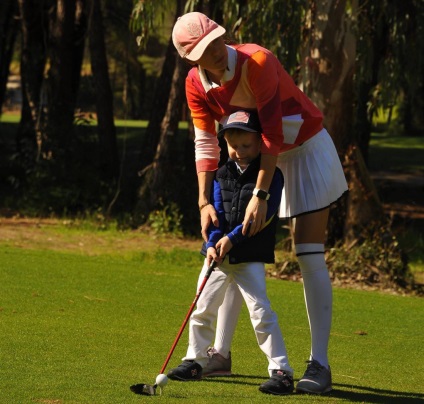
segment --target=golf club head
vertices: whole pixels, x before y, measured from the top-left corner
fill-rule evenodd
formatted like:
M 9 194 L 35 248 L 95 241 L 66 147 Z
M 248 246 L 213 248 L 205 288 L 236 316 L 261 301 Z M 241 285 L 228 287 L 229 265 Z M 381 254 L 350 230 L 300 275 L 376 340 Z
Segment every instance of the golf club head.
M 143 384 L 139 383 L 141 384 L 137 384 L 130 386 L 130 389 L 133 393 L 141 395 L 147 395 L 152 396 L 156 394 L 156 385 Z

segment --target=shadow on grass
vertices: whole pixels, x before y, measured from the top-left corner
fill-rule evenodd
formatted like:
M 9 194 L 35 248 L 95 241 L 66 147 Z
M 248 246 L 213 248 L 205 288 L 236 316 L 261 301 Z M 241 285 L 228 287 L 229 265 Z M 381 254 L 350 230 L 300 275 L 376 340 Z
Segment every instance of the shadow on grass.
M 396 391 L 392 390 L 380 389 L 369 387 L 340 384 L 333 384 L 333 391 L 329 393 L 329 397 L 340 398 L 351 402 L 380 403 L 423 403 L 424 398 L 424 394 L 420 393 Z M 338 390 L 337 387 L 349 389 L 354 389 L 359 391 L 350 391 Z
M 424 397 L 423 393 L 405 392 L 368 387 L 333 383 L 333 390 L 329 393 L 324 395 L 327 397 L 342 399 L 348 402 L 375 403 L 387 404 L 406 403 L 423 403 Z M 231 376 L 225 376 L 211 377 L 202 379 L 203 382 L 211 382 L 226 383 L 246 385 L 258 385 L 258 379 L 267 380 L 267 375 L 252 375 L 234 374 Z M 255 382 L 248 381 L 245 379 L 255 379 Z M 246 380 L 233 380 L 236 378 L 244 379 Z M 342 390 L 344 389 L 348 389 L 350 391 Z M 351 391 L 352 389 L 358 391 Z M 301 395 L 294 393 L 298 396 Z
M 263 381 L 264 381 L 268 380 L 268 376 L 267 374 L 261 375 L 249 375 L 237 374 L 233 374 L 230 376 L 214 376 L 206 377 L 201 379 L 202 382 L 214 382 L 234 384 L 251 385 L 257 385 L 259 380 L 263 379 Z M 255 382 L 251 382 L 243 380 L 235 380 L 236 378 L 245 379 L 254 379 L 257 381 Z

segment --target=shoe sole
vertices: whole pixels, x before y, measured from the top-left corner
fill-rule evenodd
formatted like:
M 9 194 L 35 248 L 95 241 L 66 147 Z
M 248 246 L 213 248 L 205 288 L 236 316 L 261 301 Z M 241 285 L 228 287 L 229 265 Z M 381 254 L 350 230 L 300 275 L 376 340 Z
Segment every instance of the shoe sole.
M 328 387 L 322 391 L 319 391 L 309 390 L 305 388 L 296 388 L 296 393 L 300 393 L 309 394 L 319 395 L 326 394 L 332 391 L 332 386 Z
M 214 371 L 210 373 L 203 373 L 203 377 L 217 377 L 232 376 L 232 372 L 230 371 Z
M 288 395 L 293 393 L 293 390 L 286 392 L 278 392 L 265 389 L 258 388 L 263 393 L 273 395 Z
M 187 379 L 176 376 L 166 376 L 170 379 L 176 381 L 181 381 L 185 382 L 194 381 L 200 381 L 201 379 L 202 378 L 191 379 Z

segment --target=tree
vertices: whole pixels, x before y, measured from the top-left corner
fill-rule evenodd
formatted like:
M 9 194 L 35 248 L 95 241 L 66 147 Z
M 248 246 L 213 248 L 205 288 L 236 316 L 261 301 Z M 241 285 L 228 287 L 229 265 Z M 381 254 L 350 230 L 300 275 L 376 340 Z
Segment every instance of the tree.
M 140 56 L 140 50 L 138 46 L 133 33 L 129 28 L 129 19 L 131 15 L 133 7 L 133 0 L 101 0 L 102 12 L 103 26 L 108 28 L 105 32 L 105 46 L 109 63 L 112 89 L 114 93 L 114 109 L 115 117 L 122 117 L 126 119 L 145 119 L 146 115 L 144 101 L 145 103 L 146 72 L 143 66 L 138 59 Z M 120 87 L 122 83 L 122 99 L 120 96 Z
M 98 122 L 99 150 L 100 168 L 104 179 L 109 181 L 118 178 L 119 164 L 118 153 L 114 120 L 113 95 L 109 79 L 108 66 L 105 44 L 102 14 L 100 0 L 88 0 L 89 31 L 88 34 L 91 63 L 96 93 L 96 106 Z
M 330 221 L 329 239 L 334 240 L 341 237 L 348 241 L 357 237 L 361 230 L 372 223 L 379 225 L 384 219 L 382 208 L 357 145 L 357 140 L 352 131 L 354 118 L 354 72 L 356 56 L 356 39 L 354 35 L 353 28 L 358 9 L 357 1 L 352 1 L 349 8 L 346 1 L 335 0 L 326 2 L 312 1 L 308 40 L 305 44 L 303 52 L 305 63 L 302 77 L 305 91 L 324 113 L 324 124 L 332 136 L 338 151 L 344 163 L 345 173 L 348 181 L 350 192 L 347 197 L 344 214 L 337 213 L 337 218 Z M 330 14 L 332 18 L 324 18 Z
M 356 88 L 357 96 L 355 132 L 358 144 L 366 164 L 368 165 L 368 148 L 371 136 L 372 124 L 372 118 L 376 107 L 373 101 L 372 93 L 378 84 L 379 80 L 380 63 L 385 59 L 388 51 L 389 41 L 388 33 L 389 29 L 388 23 L 382 14 L 384 12 L 380 4 L 375 3 L 364 0 L 359 0 L 358 9 L 357 27 L 356 31 L 362 35 L 356 35 L 357 39 L 357 55 L 358 63 L 356 63 Z
M 368 148 L 371 135 L 373 116 L 377 114 L 379 108 L 392 110 L 396 104 L 400 104 L 397 133 L 417 134 L 424 133 L 424 124 L 422 111 L 424 107 L 424 60 L 422 56 L 424 49 L 424 5 L 421 1 L 393 2 L 389 1 L 373 2 L 365 0 L 360 0 L 358 6 L 358 15 L 355 32 L 357 40 L 357 56 L 355 77 L 357 98 L 355 131 L 360 149 L 366 162 L 368 161 Z M 411 57 L 412 53 L 418 57 Z
M 45 38 L 45 34 L 48 29 L 45 16 L 46 10 L 52 5 L 47 2 L 40 6 L 35 6 L 31 1 L 25 0 L 18 0 L 21 23 L 21 80 L 22 96 L 23 102 L 22 107 L 21 118 L 17 135 L 17 150 L 20 158 L 22 169 L 26 172 L 32 169 L 36 161 L 40 160 L 41 154 L 41 146 L 43 137 L 44 113 L 42 104 L 45 98 L 44 90 L 42 91 L 43 85 L 44 71 L 47 59 L 47 50 Z
M 18 21 L 17 17 L 18 9 L 18 4 L 16 0 L 4 0 L 0 5 L 0 116 L 4 101 L 8 77 L 9 75 L 9 69 L 12 58 L 15 42 L 18 30 Z
M 162 207 L 176 201 L 181 194 L 181 182 L 178 175 L 175 170 L 175 162 L 182 159 L 175 158 L 176 153 L 176 139 L 181 113 L 181 108 L 185 94 L 184 89 L 185 78 L 187 71 L 187 66 L 178 56 L 175 50 L 173 57 L 176 58 L 176 66 L 172 77 L 171 90 L 167 99 L 167 108 L 162 120 L 160 127 L 160 137 L 156 148 L 156 152 L 152 163 L 142 171 L 143 183 L 139 192 L 139 211 L 145 214 L 156 208 Z
M 147 135 L 142 148 L 143 151 L 141 157 L 142 167 L 144 167 L 152 162 L 155 152 L 155 148 L 159 140 L 161 128 L 161 122 L 166 112 L 168 105 L 168 96 L 173 89 L 173 75 L 176 68 L 177 59 L 176 58 L 174 45 L 171 40 L 169 40 L 166 51 L 161 73 L 156 85 L 155 92 L 153 99 L 153 103 L 149 119 L 149 123 L 146 131 Z M 176 15 L 179 16 L 178 9 Z
M 47 115 L 45 135 L 45 140 L 42 146 L 46 154 L 50 154 L 55 162 L 56 169 L 60 168 L 64 170 L 60 177 L 65 178 L 65 172 L 69 171 L 70 165 L 73 158 L 72 149 L 74 112 L 78 89 L 84 43 L 80 36 L 80 32 L 75 28 L 79 25 L 83 24 L 82 1 L 76 1 L 57 0 L 56 4 L 49 11 L 49 52 L 50 66 L 47 76 Z
M 152 111 L 147 132 L 147 141 L 143 148 L 143 168 L 141 172 L 142 180 L 138 195 L 138 201 L 136 211 L 144 220 L 153 209 L 169 204 L 180 193 L 175 186 L 178 179 L 175 175 L 175 159 L 171 163 L 171 154 L 176 151 L 171 146 L 175 139 L 181 114 L 181 107 L 184 97 L 184 85 L 187 67 L 180 59 L 170 37 L 168 44 L 158 87 L 155 94 L 155 106 Z M 143 15 L 141 27 L 145 35 L 148 35 L 148 29 L 152 23 L 149 19 L 149 14 L 155 7 L 159 7 L 158 3 L 146 2 L 142 4 L 148 8 Z M 174 21 L 180 16 L 186 0 L 177 0 Z M 135 13 L 137 17 L 137 8 Z
M 39 210 L 47 209 L 72 211 L 80 208 L 93 199 L 93 193 L 99 203 L 110 189 L 118 175 L 119 167 L 114 120 L 113 95 L 109 80 L 101 10 L 99 0 L 47 0 L 40 3 L 29 0 L 19 0 L 20 25 L 22 33 L 21 58 L 21 77 L 23 97 L 21 120 L 17 136 L 17 148 L 21 170 L 21 179 L 25 179 L 25 185 L 21 184 L 21 192 L 30 200 L 38 199 Z M 94 80 L 97 86 L 98 146 L 95 151 L 92 142 L 82 135 L 84 129 L 75 125 L 75 113 L 85 46 L 88 35 L 90 39 L 91 57 Z M 87 185 L 89 171 L 97 187 Z M 91 30 L 88 34 L 88 21 L 89 17 Z M 91 154 L 88 162 L 84 155 Z M 98 154 L 92 158 L 97 149 Z M 81 183 L 85 183 L 85 191 Z

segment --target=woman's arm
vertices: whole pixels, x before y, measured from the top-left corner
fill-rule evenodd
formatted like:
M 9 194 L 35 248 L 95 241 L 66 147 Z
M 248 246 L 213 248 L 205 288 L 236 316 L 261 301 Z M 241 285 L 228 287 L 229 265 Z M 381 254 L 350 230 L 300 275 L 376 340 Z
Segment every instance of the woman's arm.
M 216 226 L 220 226 L 215 209 L 210 203 L 210 192 L 216 168 L 217 169 L 220 156 L 220 150 L 217 137 L 216 136 L 215 121 L 204 97 L 199 91 L 203 91 L 196 78 L 196 70 L 192 69 L 186 79 L 186 94 L 188 103 L 193 121 L 195 136 L 195 155 L 199 189 L 198 200 L 198 205 L 200 210 L 201 224 L 201 233 L 204 240 L 207 241 L 207 229 L 211 222 Z
M 242 232 L 245 236 L 250 225 L 248 236 L 252 236 L 259 232 L 266 223 L 267 206 L 267 201 L 261 199 L 254 195 L 252 197 L 246 209 L 245 217 L 243 223 L 243 228 Z M 261 164 L 256 185 L 255 187 L 268 192 L 275 170 L 277 160 L 277 156 L 273 156 L 268 154 L 261 155 Z
M 270 187 L 269 191 L 270 197 L 268 201 L 263 201 L 266 205 L 266 211 L 265 220 L 264 224 L 260 230 L 262 230 L 268 221 L 276 214 L 278 214 L 281 202 L 282 194 L 284 183 L 283 177 L 280 171 L 277 172 L 274 167 L 274 173 Z M 246 235 L 242 230 L 244 225 L 237 225 L 228 235 L 233 245 L 237 244 L 241 242 L 248 236 L 251 234 Z
M 215 172 L 208 171 L 206 172 L 198 172 L 198 177 L 199 193 L 198 204 L 200 212 L 201 220 L 201 233 L 203 238 L 207 243 L 208 239 L 207 231 L 211 221 L 215 227 L 219 227 L 219 222 L 218 218 L 217 213 L 214 207 L 211 203 L 210 192 Z
M 248 62 L 248 66 L 247 79 L 253 91 L 263 132 L 262 135 L 262 145 L 261 149 L 262 153 L 261 164 L 259 174 L 257 179 L 256 188 L 263 190 L 268 192 L 275 170 L 278 152 L 279 152 L 283 143 L 281 105 L 279 89 L 280 81 L 278 66 L 279 62 L 271 52 L 265 50 L 254 53 Z M 253 236 L 262 229 L 266 222 L 267 202 L 253 195 L 247 207 L 243 225 L 243 235 Z
M 225 220 L 225 214 L 222 197 L 220 186 L 217 180 L 213 180 L 213 191 L 211 196 L 210 194 L 210 204 L 214 209 L 214 211 L 217 216 L 219 222 L 219 226 L 215 226 L 213 223 L 209 225 L 206 232 L 207 240 L 206 244 L 206 248 L 215 247 L 216 243 L 222 238 L 224 234 Z

